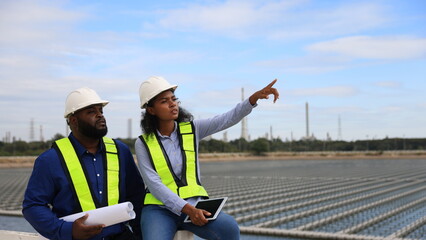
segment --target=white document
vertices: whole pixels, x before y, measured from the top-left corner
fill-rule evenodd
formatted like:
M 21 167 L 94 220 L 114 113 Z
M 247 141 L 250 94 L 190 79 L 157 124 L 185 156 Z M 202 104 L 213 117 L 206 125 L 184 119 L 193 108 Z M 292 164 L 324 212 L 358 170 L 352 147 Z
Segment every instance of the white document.
M 61 219 L 68 222 L 73 222 L 77 219 L 83 216 L 87 213 L 88 217 L 84 223 L 84 224 L 89 225 L 94 225 L 103 224 L 107 227 L 112 225 L 130 220 L 135 218 L 137 216 L 133 210 L 133 204 L 130 202 L 124 202 L 119 204 L 104 207 L 96 209 L 78 213 L 62 217 Z M 45 240 L 47 239 L 40 235 L 38 240 Z
M 104 207 L 96 209 L 78 213 L 62 217 L 61 219 L 68 222 L 73 222 L 77 219 L 83 216 L 87 213 L 88 217 L 84 223 L 84 224 L 89 225 L 94 225 L 103 224 L 107 227 L 115 224 L 130 220 L 135 218 L 137 216 L 133 210 L 133 206 L 131 202 L 124 202 L 119 204 Z

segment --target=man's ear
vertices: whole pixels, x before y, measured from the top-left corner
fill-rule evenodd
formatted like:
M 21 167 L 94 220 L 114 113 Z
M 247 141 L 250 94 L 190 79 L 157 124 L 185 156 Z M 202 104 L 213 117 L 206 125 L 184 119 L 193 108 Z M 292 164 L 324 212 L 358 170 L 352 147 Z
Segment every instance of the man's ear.
M 70 116 L 69 116 L 68 120 L 68 124 L 70 127 L 73 126 L 77 125 L 77 117 L 73 115 L 72 115 Z
M 147 112 L 152 115 L 155 115 L 155 111 L 154 111 L 153 107 L 149 107 L 149 105 L 146 109 Z

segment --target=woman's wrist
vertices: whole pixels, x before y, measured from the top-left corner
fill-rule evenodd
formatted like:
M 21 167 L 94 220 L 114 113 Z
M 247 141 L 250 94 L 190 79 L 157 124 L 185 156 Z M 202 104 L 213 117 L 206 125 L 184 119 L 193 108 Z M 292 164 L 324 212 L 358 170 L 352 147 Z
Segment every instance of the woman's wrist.
M 249 101 L 252 106 L 256 105 L 257 103 L 258 98 L 255 96 L 257 94 L 255 93 L 249 97 Z
M 188 203 L 186 204 L 185 204 L 181 211 L 183 213 L 187 215 L 190 215 L 195 209 L 195 207 Z

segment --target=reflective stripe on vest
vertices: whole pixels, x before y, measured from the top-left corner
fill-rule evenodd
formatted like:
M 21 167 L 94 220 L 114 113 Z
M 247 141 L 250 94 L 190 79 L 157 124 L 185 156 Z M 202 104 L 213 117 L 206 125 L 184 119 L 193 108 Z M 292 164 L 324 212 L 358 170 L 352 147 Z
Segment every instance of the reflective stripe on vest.
M 74 148 L 69 138 L 63 138 L 55 142 L 56 145 L 61 154 L 62 154 L 66 169 L 65 169 L 69 174 L 71 183 L 79 203 L 82 211 L 86 211 L 98 208 L 97 207 L 85 174 L 82 166 Z M 111 138 L 104 137 L 103 139 L 106 151 L 106 159 L 107 167 L 106 165 L 107 193 L 107 197 L 108 205 L 113 205 L 118 203 L 119 199 L 119 163 L 117 147 Z
M 180 143 L 183 149 L 182 153 L 183 161 L 183 169 L 181 179 L 178 178 L 174 173 L 167 155 L 164 150 L 156 134 L 144 134 L 140 136 L 140 138 L 147 148 L 153 167 L 160 177 L 163 184 L 169 188 L 170 190 L 184 199 L 197 196 L 208 197 L 206 190 L 202 187 L 198 178 L 197 161 L 195 146 L 195 135 L 193 131 L 193 126 L 191 122 L 183 122 L 179 124 L 179 137 Z M 161 201 L 154 197 L 151 193 L 146 193 L 144 203 L 149 204 L 164 205 Z
M 110 138 L 104 137 L 103 139 L 105 146 L 106 151 L 107 167 L 107 193 L 108 205 L 113 205 L 118 204 L 119 200 L 119 164 L 118 151 L 114 141 Z

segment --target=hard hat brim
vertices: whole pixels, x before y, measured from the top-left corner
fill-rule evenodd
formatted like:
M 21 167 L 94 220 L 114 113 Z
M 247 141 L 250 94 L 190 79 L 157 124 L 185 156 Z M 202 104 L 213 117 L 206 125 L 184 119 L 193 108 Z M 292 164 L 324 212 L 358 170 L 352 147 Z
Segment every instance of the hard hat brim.
M 92 101 L 87 103 L 83 103 L 77 107 L 73 109 L 72 110 L 72 111 L 67 112 L 64 114 L 64 118 L 68 118 L 71 115 L 80 110 L 90 106 L 95 105 L 102 104 L 103 107 L 107 105 L 110 102 L 105 100 L 104 100 L 101 100 L 97 101 Z
M 144 101 L 146 102 L 141 106 L 141 109 L 145 109 L 147 106 L 149 102 L 150 101 L 156 97 L 156 96 L 165 91 L 170 90 L 175 91 L 178 86 L 176 85 L 171 85 L 166 88 L 157 89 L 157 91 L 153 92 L 150 97 L 146 98 L 148 99 Z

